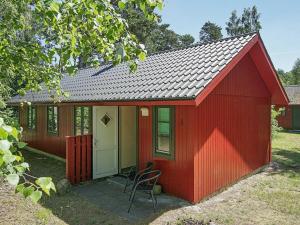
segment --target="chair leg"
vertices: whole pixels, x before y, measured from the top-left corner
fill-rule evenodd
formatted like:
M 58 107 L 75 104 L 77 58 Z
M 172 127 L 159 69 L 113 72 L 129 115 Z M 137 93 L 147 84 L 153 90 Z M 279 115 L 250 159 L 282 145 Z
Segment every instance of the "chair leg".
M 130 209 L 131 209 L 135 196 L 136 190 L 134 189 L 135 190 L 131 193 L 129 201 L 130 201 L 130 204 L 128 209 L 128 213 L 130 213 Z
M 128 180 L 127 178 L 126 182 L 123 192 L 124 193 L 125 193 L 128 185 Z
M 156 212 L 156 203 L 157 205 L 156 197 L 154 197 L 153 191 L 150 192 L 151 194 L 152 201 L 154 212 Z

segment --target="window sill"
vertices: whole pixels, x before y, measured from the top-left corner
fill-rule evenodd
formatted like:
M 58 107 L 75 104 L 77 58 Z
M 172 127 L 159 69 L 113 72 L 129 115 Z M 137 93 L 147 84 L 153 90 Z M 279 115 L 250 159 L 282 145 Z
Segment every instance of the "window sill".
M 157 161 L 171 161 L 173 160 L 162 157 L 156 157 L 158 156 L 152 158 L 154 159 L 152 160 Z

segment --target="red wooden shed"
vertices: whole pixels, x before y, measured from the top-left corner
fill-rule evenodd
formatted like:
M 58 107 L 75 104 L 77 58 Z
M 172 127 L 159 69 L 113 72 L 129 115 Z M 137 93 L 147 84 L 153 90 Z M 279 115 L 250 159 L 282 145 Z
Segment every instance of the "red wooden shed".
M 29 93 L 24 97 L 17 96 L 11 99 L 10 104 L 16 104 L 25 100 L 32 102 L 32 107 L 21 107 L 20 122 L 25 130 L 25 137 L 30 146 L 66 158 L 66 136 L 92 134 L 91 146 L 92 150 L 92 177 L 96 178 L 114 175 L 129 167 L 136 165 L 141 168 L 150 160 L 155 162 L 155 166 L 163 172 L 159 181 L 164 191 L 192 202 L 197 202 L 221 188 L 234 182 L 245 175 L 270 162 L 271 158 L 270 119 L 271 105 L 288 105 L 288 99 L 267 53 L 259 34 L 254 33 L 225 39 L 219 41 L 163 52 L 149 56 L 146 61 L 139 63 L 138 70 L 134 74 L 130 73 L 126 64 L 121 64 L 117 66 L 105 65 L 99 68 L 90 68 L 79 70 L 76 77 L 63 77 L 62 88 L 70 93 L 70 97 L 54 105 L 46 90 L 36 93 Z M 75 138 L 78 144 L 82 138 L 84 144 L 80 148 L 85 149 L 78 155 L 67 155 L 86 168 L 88 155 L 86 156 L 88 139 L 84 136 Z M 76 144 L 73 139 L 68 145 Z
M 288 106 L 284 107 L 281 107 L 282 109 L 281 113 L 277 118 L 279 126 L 280 126 L 285 129 L 292 130 L 300 130 L 300 85 L 287 85 L 289 86 L 285 86 L 285 89 L 287 94 L 290 101 Z

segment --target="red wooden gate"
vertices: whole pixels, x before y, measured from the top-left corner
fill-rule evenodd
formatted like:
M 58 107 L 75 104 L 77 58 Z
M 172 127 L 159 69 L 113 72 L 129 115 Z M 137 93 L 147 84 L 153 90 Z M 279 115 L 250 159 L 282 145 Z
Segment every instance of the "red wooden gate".
M 92 135 L 83 135 L 81 136 L 67 136 L 66 139 L 66 173 L 67 179 L 73 184 L 75 184 L 92 179 L 92 162 L 91 164 L 92 158 Z

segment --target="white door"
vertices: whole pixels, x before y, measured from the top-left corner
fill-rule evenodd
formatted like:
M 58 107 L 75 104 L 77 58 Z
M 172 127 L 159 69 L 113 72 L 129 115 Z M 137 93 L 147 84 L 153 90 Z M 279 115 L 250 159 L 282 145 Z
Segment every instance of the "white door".
M 94 106 L 93 109 L 93 179 L 114 175 L 118 173 L 118 106 Z

